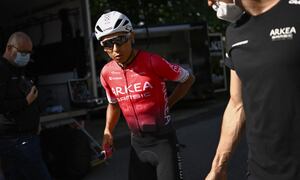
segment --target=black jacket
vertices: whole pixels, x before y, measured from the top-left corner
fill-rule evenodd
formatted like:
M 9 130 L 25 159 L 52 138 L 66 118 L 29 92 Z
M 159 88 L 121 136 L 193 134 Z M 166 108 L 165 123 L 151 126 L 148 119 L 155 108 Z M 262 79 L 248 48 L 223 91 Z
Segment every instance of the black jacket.
M 37 133 L 38 129 L 39 121 L 39 113 L 38 104 L 35 100 L 32 104 L 28 105 L 26 100 L 26 96 L 29 92 L 32 86 L 32 84 L 25 77 L 23 72 L 21 68 L 18 68 L 9 63 L 7 60 L 2 57 L 0 59 L 0 138 L 6 136 L 14 136 L 26 134 L 33 134 Z

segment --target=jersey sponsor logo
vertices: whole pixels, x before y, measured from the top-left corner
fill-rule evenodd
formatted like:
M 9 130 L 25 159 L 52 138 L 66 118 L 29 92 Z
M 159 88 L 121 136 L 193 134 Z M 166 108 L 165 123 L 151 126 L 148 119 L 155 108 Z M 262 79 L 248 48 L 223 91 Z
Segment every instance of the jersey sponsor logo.
M 116 71 L 112 71 L 109 73 L 114 74 L 122 74 L 120 72 Z
M 153 87 L 150 83 L 146 81 L 147 82 L 141 83 L 137 83 L 131 84 L 127 86 L 125 86 L 127 85 L 113 88 L 111 88 L 112 91 L 116 96 L 123 95 L 130 93 L 143 92 L 147 90 L 148 89 L 152 89 Z
M 165 59 L 164 59 L 174 72 L 179 72 L 180 71 L 180 67 L 177 65 L 172 64 L 170 63 Z
M 161 83 L 164 96 L 164 103 L 165 101 L 164 108 L 164 115 L 165 121 L 166 119 L 165 125 L 169 124 L 169 123 L 171 120 L 171 116 L 169 115 L 169 111 L 168 100 L 167 91 L 166 84 L 163 82 Z
M 179 66 L 175 65 L 171 65 L 171 67 L 175 72 L 179 72 L 180 70 Z
M 119 102 L 124 101 L 131 99 L 134 100 L 142 98 L 150 97 L 151 95 L 151 93 L 150 92 L 146 92 L 144 93 L 138 94 L 128 95 L 120 97 L 117 98 L 118 103 Z
M 137 74 L 133 74 L 129 76 L 132 78 L 137 77 L 139 75 Z
M 134 73 L 129 76 L 131 77 L 143 76 L 147 73 L 143 72 L 137 72 L 139 73 Z
M 137 74 L 141 75 L 145 75 L 147 73 L 145 72 L 140 72 Z
M 270 36 L 272 40 L 272 41 L 285 40 L 289 40 L 293 39 L 293 37 L 296 33 L 296 28 L 293 26 L 291 27 L 275 28 L 270 31 Z
M 300 0 L 289 0 L 289 4 L 291 4 L 300 5 Z
M 109 76 L 109 79 L 110 81 L 115 80 L 122 80 L 122 77 L 113 77 Z

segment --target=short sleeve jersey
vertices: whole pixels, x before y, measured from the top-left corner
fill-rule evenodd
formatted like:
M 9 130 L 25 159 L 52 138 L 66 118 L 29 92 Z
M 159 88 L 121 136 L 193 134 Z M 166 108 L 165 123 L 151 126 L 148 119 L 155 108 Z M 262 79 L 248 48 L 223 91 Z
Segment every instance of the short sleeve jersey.
M 249 146 L 249 180 L 300 180 L 300 70 L 300 0 L 282 0 L 268 11 L 263 14 L 252 17 L 246 14 L 236 23 L 228 27 L 226 36 L 227 38 L 227 54 L 226 65 L 230 68 L 236 71 L 242 83 L 242 94 L 246 118 L 246 133 Z
M 184 82 L 187 79 L 189 75 L 188 71 L 177 65 L 170 63 L 161 57 L 160 56 L 143 51 L 139 51 L 132 63 L 127 67 L 123 69 L 116 62 L 112 60 L 104 66 L 101 72 L 100 79 L 102 84 L 105 89 L 109 103 L 118 103 L 126 120 L 129 127 L 133 133 L 154 132 L 165 126 L 169 125 L 171 119 L 169 113 L 167 92 L 165 80 Z

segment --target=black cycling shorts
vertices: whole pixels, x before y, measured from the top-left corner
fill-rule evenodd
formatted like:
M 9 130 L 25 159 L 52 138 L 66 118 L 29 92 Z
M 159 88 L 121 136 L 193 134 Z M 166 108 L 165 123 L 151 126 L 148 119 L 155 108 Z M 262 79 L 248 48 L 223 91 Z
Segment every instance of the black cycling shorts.
M 130 165 L 129 163 L 129 180 L 183 180 L 182 161 L 179 150 L 179 146 L 175 132 L 171 132 L 163 135 L 150 135 L 140 136 L 132 135 L 131 140 Z

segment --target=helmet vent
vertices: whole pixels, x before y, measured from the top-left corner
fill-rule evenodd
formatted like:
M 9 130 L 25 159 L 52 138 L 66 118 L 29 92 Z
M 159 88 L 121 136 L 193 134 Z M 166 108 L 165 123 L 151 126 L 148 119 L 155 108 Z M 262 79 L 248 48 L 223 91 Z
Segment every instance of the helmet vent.
M 123 19 L 118 19 L 114 27 L 114 29 L 117 28 L 120 24 L 122 20 Z
M 98 26 L 96 26 L 97 30 L 101 32 L 103 32 L 101 28 Z
M 129 22 L 130 21 L 126 20 L 125 21 L 123 24 L 123 26 L 127 25 Z

